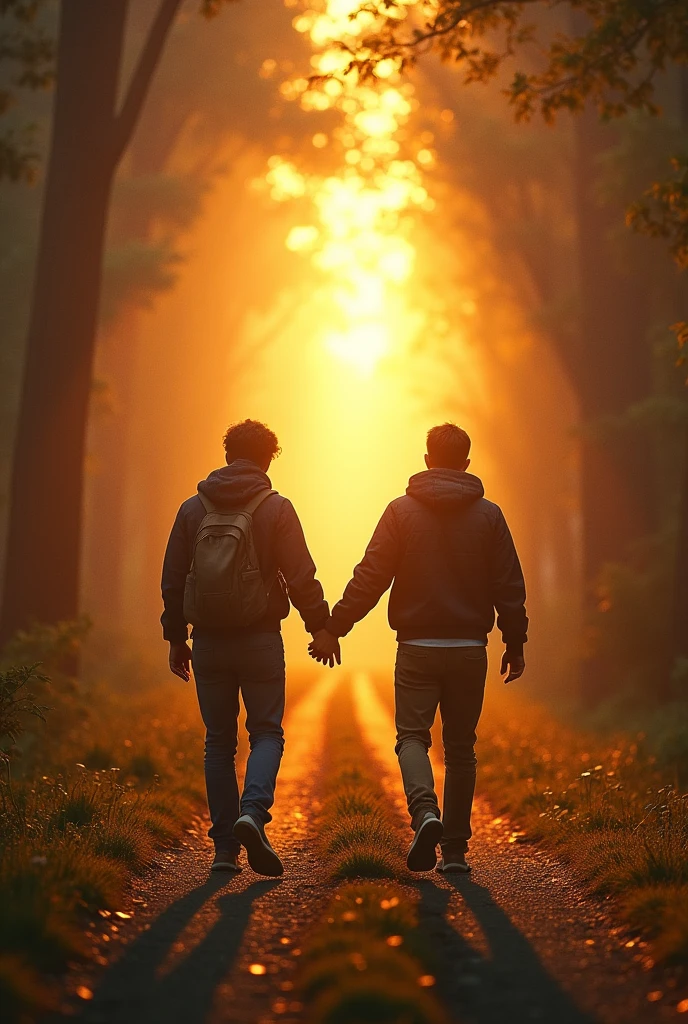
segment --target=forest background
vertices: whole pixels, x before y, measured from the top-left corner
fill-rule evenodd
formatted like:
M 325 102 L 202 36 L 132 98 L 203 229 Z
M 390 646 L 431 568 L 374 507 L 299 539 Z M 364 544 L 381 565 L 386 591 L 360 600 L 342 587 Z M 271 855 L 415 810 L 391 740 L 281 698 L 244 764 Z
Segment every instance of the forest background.
M 664 243 L 628 229 L 628 208 L 671 172 L 670 160 L 685 152 L 688 87 L 680 57 L 655 79 L 656 111 L 632 110 L 604 122 L 590 103 L 583 113 L 517 123 L 503 93 L 515 65 L 536 72 L 543 57 L 528 43 L 490 85 L 463 85 L 463 69 L 432 54 L 415 69 L 407 139 L 425 166 L 431 201 L 408 228 L 416 251 L 413 325 L 372 367 L 332 354 L 317 332 L 324 311 L 317 293 L 322 271 L 285 245 L 303 218 L 304 195 L 284 204 L 273 170 L 291 160 L 306 175 L 327 176 L 337 167 L 335 111 L 295 101 L 288 82 L 310 66 L 308 40 L 296 6 L 241 4 L 181 4 L 116 175 L 109 211 L 94 372 L 89 397 L 83 528 L 74 541 L 80 549 L 79 610 L 91 617 L 98 642 L 165 657 L 157 637 L 159 568 L 167 531 L 179 503 L 218 461 L 219 438 L 228 421 L 254 414 L 276 426 L 285 450 L 274 477 L 297 504 L 330 597 L 335 601 L 380 512 L 420 464 L 423 429 L 445 416 L 462 422 L 474 438 L 474 468 L 507 512 L 525 564 L 533 629 L 529 652 L 529 688 L 563 708 L 582 707 L 598 721 L 650 731 L 671 760 L 684 759 L 688 664 L 685 585 L 688 403 L 673 324 L 685 316 L 686 282 Z M 53 57 L 58 5 L 6 3 L 6 57 L 23 31 L 38 41 L 29 59 L 5 60 L 7 137 L 0 197 L 2 225 L 1 526 L 8 535 L 12 473 L 51 118 Z M 392 647 L 379 608 L 346 647 L 350 666 L 387 664 Z M 161 8 L 144 0 L 130 6 L 121 59 L 124 82 Z M 545 32 L 568 27 L 569 12 L 558 6 L 535 15 Z M 287 630 L 294 660 L 305 661 L 301 632 L 292 619 Z M 65 590 L 65 581 L 54 577 L 41 592 Z M 31 159 L 12 161 L 27 145 Z
M 358 59 L 363 77 L 354 95 L 335 82 L 343 67 L 332 40 L 348 31 L 347 2 L 179 0 L 4 0 L 0 8 L 0 369 L 0 542 L 3 591 L 0 673 L 1 855 L 0 991 L 17 1009 L 56 1005 L 44 975 L 95 953 L 83 944 L 83 914 L 117 908 L 130 878 L 202 808 L 200 728 L 191 690 L 168 678 L 159 624 L 161 559 L 174 512 L 221 458 L 221 434 L 229 422 L 251 415 L 274 427 L 284 449 L 272 472 L 273 483 L 295 501 L 329 599 L 335 602 L 384 507 L 422 466 L 424 432 L 444 418 L 462 423 L 473 437 L 472 467 L 507 513 L 525 569 L 531 625 L 522 695 L 502 694 L 493 657 L 491 707 L 483 726 L 481 784 L 497 807 L 586 870 L 598 893 L 617 894 L 627 923 L 652 939 L 657 963 L 688 956 L 685 781 L 688 769 L 688 395 L 680 352 L 687 315 L 688 22 L 681 0 L 598 4 L 598 33 L 588 34 L 588 2 L 501 6 L 482 0 L 473 5 L 477 41 L 498 51 L 525 9 L 573 82 L 559 105 L 517 120 L 552 61 L 527 33 L 512 34 L 513 58 L 479 61 L 454 0 L 436 3 L 429 52 L 398 79 L 400 4 L 383 4 L 392 22 Z M 382 603 L 344 644 L 345 668 L 376 673 L 387 696 L 394 644 Z M 295 614 L 285 628 L 292 698 L 309 682 L 306 636 Z M 559 49 L 559 30 L 586 41 L 582 55 Z

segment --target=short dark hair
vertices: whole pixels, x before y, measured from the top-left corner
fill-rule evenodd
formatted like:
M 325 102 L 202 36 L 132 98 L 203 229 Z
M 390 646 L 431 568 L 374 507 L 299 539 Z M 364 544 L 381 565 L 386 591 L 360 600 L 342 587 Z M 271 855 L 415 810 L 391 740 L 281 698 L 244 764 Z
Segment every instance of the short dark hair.
M 434 466 L 462 470 L 469 456 L 471 441 L 465 430 L 450 422 L 430 428 L 427 435 L 427 451 Z
M 223 438 L 223 443 L 228 464 L 237 459 L 248 459 L 260 465 L 266 462 L 270 462 L 282 452 L 276 434 L 263 423 L 252 419 L 247 419 L 241 422 L 230 425 Z

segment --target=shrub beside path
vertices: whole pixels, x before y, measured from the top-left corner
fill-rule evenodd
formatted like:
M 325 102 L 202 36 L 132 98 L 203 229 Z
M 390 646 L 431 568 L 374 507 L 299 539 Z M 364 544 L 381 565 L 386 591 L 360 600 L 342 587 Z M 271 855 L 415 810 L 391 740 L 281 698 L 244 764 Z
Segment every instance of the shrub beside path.
M 424 875 L 419 882 L 421 920 L 444 962 L 438 973 L 438 991 L 458 1019 L 485 1024 L 538 1021 L 571 1024 L 594 1021 L 612 1024 L 688 1019 L 677 1013 L 677 1004 L 683 997 L 665 988 L 655 974 L 645 972 L 636 959 L 638 953 L 633 936 L 618 926 L 602 903 L 589 896 L 575 878 L 572 870 L 539 847 L 519 841 L 524 838 L 505 815 L 496 815 L 484 797 L 476 797 L 470 857 L 473 868 L 471 876 Z M 405 806 L 394 748 L 394 730 L 391 707 L 368 676 L 360 673 L 353 681 L 361 729 L 384 777 L 383 782 L 391 798 L 400 808 Z M 431 750 L 437 791 L 441 795 L 445 773 L 437 743 Z

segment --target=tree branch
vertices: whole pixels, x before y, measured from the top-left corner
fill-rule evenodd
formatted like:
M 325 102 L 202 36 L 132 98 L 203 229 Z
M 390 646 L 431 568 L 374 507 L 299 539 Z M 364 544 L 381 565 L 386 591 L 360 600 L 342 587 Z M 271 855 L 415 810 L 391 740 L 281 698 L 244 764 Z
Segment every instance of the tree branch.
M 131 138 L 139 116 L 173 21 L 181 4 L 181 0 L 161 0 L 160 6 L 149 31 L 130 81 L 128 89 L 120 110 L 115 119 L 115 163 L 119 162 Z

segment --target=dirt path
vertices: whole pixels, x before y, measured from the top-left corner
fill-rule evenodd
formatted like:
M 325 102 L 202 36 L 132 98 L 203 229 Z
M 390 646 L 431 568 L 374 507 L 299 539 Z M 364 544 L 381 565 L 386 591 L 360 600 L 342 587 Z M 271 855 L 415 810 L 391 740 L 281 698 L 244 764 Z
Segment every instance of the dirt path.
M 72 1001 L 64 1010 L 76 1008 L 80 1019 L 88 1024 L 201 1024 L 216 1022 L 294 1021 L 302 1008 L 291 997 L 291 977 L 299 954 L 298 941 L 331 889 L 309 847 L 313 792 L 322 745 L 323 714 L 336 681 L 332 673 L 308 691 L 287 718 L 285 729 L 287 738 L 276 798 L 277 813 L 268 833 L 284 859 L 285 873 L 282 879 L 262 879 L 246 867 L 240 876 L 208 875 L 212 844 L 199 835 L 186 846 L 166 853 L 161 863 L 142 880 L 133 894 L 130 919 L 112 926 L 112 919 L 103 921 L 103 935 L 107 935 L 108 967 L 97 978 L 86 973 L 71 976 Z M 83 1002 L 77 990 L 93 992 L 93 998 Z
M 477 798 L 473 820 L 474 833 L 470 857 L 474 869 L 471 876 L 424 875 L 418 883 L 420 916 L 429 938 L 444 962 L 438 977 L 438 991 L 457 1018 L 469 1024 L 493 1024 L 541 1021 L 547 1024 L 579 1024 L 596 1021 L 612 1024 L 677 1020 L 675 1008 L 663 999 L 648 1001 L 648 995 L 659 987 L 636 961 L 642 957 L 634 947 L 625 947 L 630 938 L 617 929 L 600 903 L 588 897 L 566 866 L 533 845 L 520 844 L 507 817 L 495 816 L 485 799 Z M 353 682 L 360 725 L 372 752 L 380 764 L 386 791 L 408 821 L 394 748 L 394 729 L 391 714 L 367 676 L 359 673 Z M 433 748 L 433 764 L 438 792 L 442 792 L 444 773 L 440 750 Z
M 102 967 L 73 972 L 63 1014 L 74 1014 L 86 1024 L 261 1024 L 302 1021 L 302 1008 L 293 996 L 293 973 L 298 961 L 300 940 L 333 890 L 312 849 L 314 795 L 322 749 L 324 712 L 340 673 L 329 673 L 293 708 L 286 721 L 287 741 L 270 835 L 285 861 L 285 876 L 277 880 L 262 879 L 248 869 L 235 878 L 207 873 L 212 853 L 202 824 L 182 847 L 162 853 L 159 864 L 138 883 L 124 919 L 105 918 L 91 937 Z M 447 879 L 435 873 L 421 876 L 409 892 L 418 895 L 421 924 L 437 959 L 438 992 L 459 1024 L 525 1024 L 534 1020 L 550 1024 L 631 1024 L 676 1019 L 676 1011 L 666 1000 L 648 1001 L 647 994 L 658 987 L 636 962 L 639 957 L 599 904 L 586 896 L 569 869 L 535 846 L 519 843 L 508 818 L 495 816 L 486 802 L 478 798 L 474 816 L 475 837 L 471 846 L 472 876 Z M 382 782 L 399 815 L 401 842 L 411 837 L 394 749 L 393 718 L 367 675 L 359 674 L 352 681 L 360 727 L 380 770 Z M 435 759 L 436 780 L 441 793 L 444 769 Z

